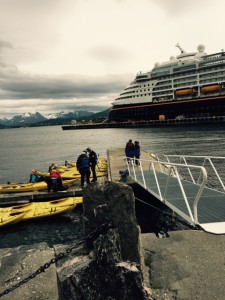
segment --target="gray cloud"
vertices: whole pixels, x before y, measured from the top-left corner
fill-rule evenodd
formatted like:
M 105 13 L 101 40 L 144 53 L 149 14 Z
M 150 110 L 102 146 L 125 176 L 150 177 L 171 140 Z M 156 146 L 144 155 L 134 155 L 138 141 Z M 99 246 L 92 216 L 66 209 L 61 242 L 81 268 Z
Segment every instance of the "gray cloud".
M 124 85 L 121 80 L 121 76 L 115 76 L 111 75 L 99 77 L 93 77 L 73 76 L 75 75 L 67 76 L 60 75 L 56 76 L 44 75 L 43 76 L 33 75 L 28 75 L 17 72 L 14 76 L 5 76 L 0 78 L 0 99 L 44 99 L 53 98 L 57 99 L 64 98 L 80 98 L 86 96 L 98 96 L 109 93 L 118 92 Z
M 0 103 L 1 109 L 0 114 L 0 118 L 9 117 L 22 113 L 38 111 L 44 114 L 62 111 L 71 111 L 84 109 L 96 112 L 103 110 L 109 107 L 115 95 L 120 92 L 127 83 L 127 76 L 115 75 L 107 75 L 99 77 L 85 76 L 81 76 L 72 74 L 62 75 L 35 75 L 19 71 L 16 67 L 5 64 L 4 66 L 0 66 Z
M 2 40 L 0 40 L 0 53 L 2 49 L 5 48 L 13 48 L 12 44 L 10 42 Z
M 207 53 L 211 53 L 225 47 L 222 40 L 224 24 L 223 12 L 224 4 L 223 0 L 142 0 L 138 2 L 134 0 L 86 1 L 70 0 L 50 0 L 46 1 L 29 0 L 1 0 L 0 17 L 0 117 L 11 116 L 21 113 L 38 111 L 45 114 L 62 110 L 87 109 L 99 111 L 104 107 L 108 107 L 118 93 L 135 77 L 131 72 L 150 70 L 155 62 L 166 60 L 172 55 L 178 54 L 174 46 L 178 41 L 185 50 L 193 51 L 199 43 L 206 44 Z M 96 76 L 102 74 L 108 74 L 112 74 Z

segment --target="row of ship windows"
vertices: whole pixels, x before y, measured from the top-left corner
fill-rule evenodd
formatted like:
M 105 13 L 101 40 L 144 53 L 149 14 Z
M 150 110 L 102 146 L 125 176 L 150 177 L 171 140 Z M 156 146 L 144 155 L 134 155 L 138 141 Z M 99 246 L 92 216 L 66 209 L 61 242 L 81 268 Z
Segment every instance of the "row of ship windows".
M 168 99 L 173 98 L 173 91 L 171 90 L 165 90 L 163 91 L 153 91 L 152 95 L 155 97 L 161 97 L 165 95 L 166 95 Z M 130 98 L 142 97 L 151 96 L 151 93 L 146 93 L 144 94 L 136 95 L 132 96 L 120 97 L 115 100 L 117 100 L 132 99 Z M 183 87 L 192 85 L 196 85 L 198 83 L 196 82 L 189 82 L 191 83 L 179 84 L 173 86 L 176 88 Z M 205 81 L 200 82 L 203 83 L 209 83 L 210 81 L 205 82 Z M 153 99 L 157 99 L 158 98 L 153 98 Z M 164 98 L 163 100 L 165 100 Z M 168 94 L 169 93 L 171 94 Z
M 145 85 L 140 85 L 136 86 L 128 87 L 125 89 L 126 91 L 132 89 L 136 90 L 135 89 L 137 88 L 141 88 L 145 87 L 149 86 L 147 87 L 154 86 L 154 84 L 150 85 L 152 84 L 143 84 Z
M 156 95 L 168 94 L 168 89 L 172 89 L 172 85 L 168 85 L 166 86 L 159 87 L 154 89 L 153 94 Z M 188 82 L 183 82 L 179 84 L 174 84 L 174 88 L 181 87 L 196 85 L 199 83 L 197 82 L 198 81 L 186 81 Z M 199 82 L 201 84 L 209 83 L 217 81 L 225 81 L 225 75 L 224 77 L 220 77 L 215 80 L 214 78 L 206 80 L 200 80 Z M 125 99 L 139 97 L 139 96 L 141 97 L 149 95 L 150 97 L 151 93 L 145 93 L 145 94 L 136 95 L 132 95 L 124 97 L 120 97 L 116 100 Z M 139 93 L 143 91 L 141 90 L 136 90 L 136 93 Z M 121 95 L 128 94 L 129 92 L 121 94 Z M 146 89 L 142 90 L 145 92 L 146 92 Z M 162 91 L 163 88 L 163 90 L 167 89 L 166 91 Z M 150 91 L 150 89 L 147 90 Z M 133 92 L 135 92 L 134 90 Z
M 201 75 L 201 73 L 200 71 L 199 77 L 206 77 L 211 75 L 211 76 L 215 75 L 213 76 L 225 74 L 225 70 L 223 68 L 222 71 L 212 72 L 211 72 L 213 69 L 216 70 L 218 69 L 216 68 L 212 68 L 209 72 L 209 70 L 206 70 L 204 71 L 208 73 L 206 74 Z M 174 77 L 174 83 L 176 80 L 180 80 L 181 78 L 181 81 L 183 77 L 184 79 L 184 74 L 183 74 L 180 76 Z M 195 74 L 196 74 L 196 72 L 192 73 L 194 72 L 188 74 L 189 76 L 190 79 L 190 75 Z M 219 69 L 221 70 L 221 68 L 218 68 Z M 195 77 L 197 76 L 192 76 Z
M 158 82 L 156 85 L 158 86 L 166 84 L 171 84 L 172 80 L 166 80 L 164 81 Z
M 169 97 L 171 96 L 167 94 L 169 93 L 173 94 L 173 91 L 168 89 L 169 90 L 163 90 L 158 89 L 157 92 L 155 89 L 152 93 L 152 95 L 159 97 L 166 95 Z M 151 93 L 146 93 L 144 94 L 143 94 L 131 96 L 117 98 L 116 100 L 127 99 L 138 97 L 151 96 Z M 174 88 L 176 88 L 188 86 L 192 85 L 197 85 L 197 82 L 195 81 L 191 82 L 189 82 L 181 84 L 174 85 Z M 202 81 L 199 83 L 203 84 L 206 83 L 213 82 L 213 80 L 209 81 Z M 171 86 L 168 88 L 172 88 Z M 225 81 L 225 78 L 224 79 Z
M 168 85 L 157 87 L 154 88 L 154 91 L 160 90 L 164 89 L 162 90 L 167 89 L 168 89 L 172 88 L 172 84 Z
M 143 90 L 137 90 L 126 92 L 120 94 L 123 95 L 134 93 L 139 93 L 143 91 L 144 92 L 152 90 L 150 89 L 146 89 L 148 90 L 145 89 Z
M 190 77 L 174 80 L 174 87 L 180 86 L 184 85 L 185 86 L 192 84 L 197 84 L 196 76 L 191 76 L 193 77 Z M 219 76 L 215 77 L 211 76 L 213 78 L 208 78 L 207 76 L 203 77 L 209 79 L 205 80 L 200 80 L 200 83 L 203 83 L 217 81 L 223 81 L 225 80 L 225 76 L 217 77 Z M 161 87 L 155 88 L 155 90 L 159 90 L 167 88 L 172 87 L 172 85 L 168 86 L 169 85 L 164 85 L 163 82 L 159 82 L 161 83 L 156 85 Z M 195 79 L 195 81 L 189 81 L 192 80 Z M 225 75 L 225 72 L 224 73 Z
M 210 61 L 207 62 L 201 63 L 199 63 L 200 68 L 201 67 L 209 66 L 213 65 L 220 64 L 220 65 L 225 63 L 225 60 L 223 59 L 215 61 L 208 62 Z
M 225 77 L 219 77 L 221 78 L 217 78 L 217 80 L 216 80 L 212 78 L 212 79 L 205 80 L 201 80 L 200 79 L 199 84 L 203 84 L 210 83 L 215 82 L 213 83 L 220 81 L 225 81 Z M 178 87 L 182 87 L 187 86 L 196 85 L 198 84 L 197 81 L 191 81 L 193 82 L 189 82 L 178 84 L 174 84 L 174 88 Z
M 205 83 L 209 83 L 213 82 L 224 81 L 225 79 L 225 75 L 224 77 L 220 77 L 216 78 L 216 81 L 215 78 L 213 78 L 205 80 L 200 80 L 200 82 L 199 80 L 200 84 Z
M 221 71 L 219 72 L 215 72 L 202 75 L 198 76 L 201 78 L 214 77 L 215 77 L 223 75 L 225 75 L 225 71 Z
M 142 86 L 137 85 L 135 86 L 133 86 L 125 88 L 125 90 L 126 90 L 134 89 Z
M 219 70 L 224 69 L 224 65 L 225 64 L 213 67 L 201 69 L 200 68 L 197 72 L 196 70 L 183 72 L 183 70 L 188 70 L 186 69 L 182 69 L 178 70 L 181 72 L 182 70 L 182 76 L 190 75 L 198 73 L 203 73 Z M 172 74 L 169 76 L 165 76 L 169 74 L 168 72 L 162 73 L 164 72 L 160 72 L 160 74 L 156 73 L 152 73 L 152 78 L 155 78 L 163 76 L 165 78 L 163 79 L 170 78 L 172 76 L 173 78 L 175 74 Z
M 195 73 L 197 72 L 193 72 L 188 74 L 189 76 L 190 77 L 185 77 L 185 74 L 183 74 L 180 76 L 178 76 L 174 77 L 174 82 L 180 82 L 185 80 L 194 79 L 196 78 L 196 75 L 194 76 L 190 76 L 193 74 L 197 74 Z M 223 70 L 221 71 L 215 72 L 211 72 L 206 74 L 201 75 L 200 73 L 199 77 L 201 78 L 204 78 L 212 76 L 224 75 L 225 74 L 225 70 Z M 165 80 L 161 82 L 156 85 L 164 85 L 162 84 L 167 83 L 171 81 L 169 80 Z M 216 70 L 220 69 L 221 70 L 221 68 L 212 68 L 211 71 L 213 70 L 212 69 Z M 209 70 L 204 70 L 204 72 L 209 72 Z
M 133 98 L 138 97 L 151 96 L 151 93 L 145 93 L 147 94 L 142 94 L 134 96 L 120 97 L 115 100 L 121 100 Z M 169 97 L 168 93 L 170 92 L 172 95 L 173 91 L 171 90 L 167 90 L 165 91 L 153 92 L 152 95 L 157 96 L 168 95 Z
M 175 82 L 181 82 L 181 84 L 174 84 L 174 87 L 185 85 L 197 84 L 197 82 L 195 81 L 190 81 L 190 79 L 196 79 L 196 77 L 194 76 L 186 78 L 185 78 L 174 81 Z M 159 87 L 155 87 L 154 90 L 157 90 L 168 89 L 172 88 L 171 81 L 172 80 L 168 80 L 170 81 L 160 82 L 156 85 Z M 124 95 L 132 93 L 139 93 L 143 91 L 146 92 L 146 91 L 150 91 L 150 89 L 145 89 L 143 90 L 135 90 L 127 92 L 121 93 L 121 95 Z M 169 83 L 171 84 L 169 85 L 165 85 Z M 186 83 L 184 82 L 187 81 Z
M 188 77 L 176 79 L 174 79 L 174 83 L 185 82 L 186 81 L 195 80 L 198 78 L 195 76 L 190 76 Z
M 209 78 L 207 80 L 200 80 L 200 83 L 204 83 L 216 81 L 223 81 L 225 80 L 225 76 L 222 76 L 218 77 L 218 75 L 225 75 L 225 72 L 218 72 L 220 73 L 208 74 L 201 77 L 202 79 L 204 78 Z M 185 85 L 184 86 L 191 84 L 197 84 L 196 77 L 197 76 L 190 76 L 192 77 L 188 77 L 174 80 L 174 83 L 181 83 L 179 84 L 174 84 L 174 87 Z M 162 88 L 167 88 L 168 86 L 163 84 L 163 82 L 160 82 L 160 84 L 158 82 L 157 86 L 159 85 L 161 85 Z M 189 81 L 192 80 L 195 79 L 195 81 Z M 208 77 L 213 77 L 211 78 Z M 166 82 L 168 82 L 167 80 Z M 160 89 L 159 87 L 158 89 Z
M 220 65 L 220 66 L 209 68 L 207 68 L 199 70 L 200 75 L 202 73 L 210 72 L 218 70 L 223 70 L 225 66 L 224 65 Z
M 163 91 L 153 92 L 152 95 L 159 97 L 166 95 L 169 96 L 171 96 L 167 94 L 169 93 L 173 93 L 173 91 L 171 90 L 165 90 L 167 91 Z M 141 97 L 151 96 L 151 94 L 149 93 L 145 94 L 142 94 L 134 96 L 120 97 L 115 100 L 121 100 Z M 182 87 L 189 86 L 189 84 L 185 84 L 181 85 L 177 85 L 173 87 L 177 87 L 176 88 Z M 193 85 L 195 84 L 193 81 Z
M 121 97 L 123 95 L 134 93 L 139 93 L 149 91 L 151 91 L 151 89 L 145 89 L 143 90 L 137 90 L 126 92 L 121 93 Z M 172 88 L 172 85 L 168 85 L 166 86 L 167 85 L 160 87 L 156 88 L 155 86 L 154 90 L 157 90 L 168 89 Z
M 199 68 L 205 67 L 209 67 L 211 68 L 206 68 L 211 70 L 213 69 L 216 69 L 221 68 L 221 64 L 223 65 L 225 62 L 224 60 L 220 60 L 220 61 L 209 62 L 199 63 Z M 193 64 L 192 65 L 180 66 L 173 67 L 172 70 L 174 73 L 179 72 L 181 72 L 189 70 L 195 70 L 197 65 Z M 171 68 L 172 67 L 167 67 L 169 68 L 166 68 L 159 70 L 152 71 L 152 75 L 155 76 L 165 75 L 170 74 Z M 203 69 L 199 71 L 201 72 L 202 70 L 204 73 L 204 69 Z M 210 67 L 212 66 L 214 66 L 214 67 Z
M 190 76 L 191 74 L 196 74 L 196 72 L 188 72 L 189 76 L 185 78 L 184 76 L 188 74 L 184 73 L 183 72 L 182 76 L 176 77 L 174 79 L 174 83 L 180 82 L 184 82 L 190 80 L 190 79 L 194 79 L 197 77 L 195 76 Z M 202 75 L 200 73 L 199 77 L 202 78 L 206 78 L 220 75 L 224 75 L 225 73 L 225 71 L 220 71 L 222 72 L 215 72 Z M 170 83 L 171 83 L 171 79 L 169 80 L 165 80 L 158 83 L 157 82 L 158 87 L 160 85 L 164 85 Z M 142 86 L 134 86 L 126 88 L 126 90 L 130 89 L 134 89 L 139 87 L 139 88 L 143 87 L 150 86 L 150 84 L 145 84 Z M 222 68 L 220 67 L 211 68 L 211 70 L 217 70 Z M 208 72 L 210 70 L 203 70 L 204 72 Z M 170 77 L 166 77 L 165 79 L 168 78 Z M 207 81 L 203 81 L 201 82 L 205 82 Z M 221 80 L 223 79 L 218 79 Z M 131 91 L 134 92 L 136 91 Z M 127 93 L 122 93 L 125 94 Z M 150 90 L 149 88 L 148 90 Z
M 185 86 L 196 85 L 197 83 L 197 81 L 189 81 L 191 82 L 187 82 L 183 83 L 185 82 L 178 84 L 174 84 L 174 88 L 179 87 Z
M 169 92 L 172 93 L 174 92 L 171 90 L 166 90 L 168 91 L 155 92 L 151 93 L 155 96 L 160 95 L 158 96 L 164 95 L 168 95 Z

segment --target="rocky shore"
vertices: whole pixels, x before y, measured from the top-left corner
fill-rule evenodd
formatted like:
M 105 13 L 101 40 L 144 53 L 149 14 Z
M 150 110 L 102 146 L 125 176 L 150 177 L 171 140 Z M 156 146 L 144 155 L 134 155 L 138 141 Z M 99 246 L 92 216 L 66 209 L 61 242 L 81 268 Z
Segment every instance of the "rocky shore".
M 21 223 L 8 229 L 1 230 L 1 247 L 0 252 L 1 258 L 1 271 L 0 275 L 1 289 L 1 295 L 5 300 L 17 297 L 17 299 L 113 299 L 145 300 L 151 299 L 151 290 L 144 283 L 143 273 L 144 261 L 140 249 L 140 230 L 137 225 L 135 213 L 135 201 L 132 189 L 126 185 L 107 182 L 103 185 L 93 184 L 83 189 L 84 202 L 82 209 L 56 218 L 44 219 L 38 219 L 31 222 Z
M 225 289 L 222 279 L 224 275 L 224 258 L 225 236 L 217 236 L 199 231 L 187 230 L 169 232 L 168 238 L 157 238 L 155 233 L 140 234 L 140 229 L 137 225 L 135 210 L 135 200 L 133 191 L 128 185 L 106 182 L 104 185 L 93 184 L 83 189 L 84 203 L 74 211 L 54 218 L 40 219 L 22 223 L 0 230 L 0 295 L 3 300 L 20 299 L 31 300 L 35 299 L 44 300 L 66 300 L 70 299 L 87 300 L 106 300 L 148 300 L 169 300 L 176 299 L 180 300 L 198 299 L 203 300 L 224 299 Z

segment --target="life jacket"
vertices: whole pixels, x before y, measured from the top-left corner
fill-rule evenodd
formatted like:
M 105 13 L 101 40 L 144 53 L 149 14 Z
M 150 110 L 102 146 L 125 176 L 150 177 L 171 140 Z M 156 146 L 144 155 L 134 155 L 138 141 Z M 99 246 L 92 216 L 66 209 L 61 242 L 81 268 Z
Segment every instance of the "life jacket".
M 61 179 L 61 175 L 56 171 L 50 173 L 50 178 L 53 179 Z

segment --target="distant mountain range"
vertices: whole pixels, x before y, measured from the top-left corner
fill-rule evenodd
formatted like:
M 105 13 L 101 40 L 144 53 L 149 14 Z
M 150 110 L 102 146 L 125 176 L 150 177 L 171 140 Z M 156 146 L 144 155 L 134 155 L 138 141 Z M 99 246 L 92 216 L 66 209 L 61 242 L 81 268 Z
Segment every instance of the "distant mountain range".
M 0 128 L 13 127 L 37 126 L 56 125 L 61 125 L 68 124 L 73 120 L 81 121 L 82 120 L 88 121 L 89 120 L 101 119 L 107 118 L 108 113 L 109 109 L 102 112 L 96 114 L 92 112 L 86 111 L 78 111 L 66 113 L 62 111 L 62 112 L 57 113 L 53 114 L 49 114 L 45 117 L 38 112 L 36 113 L 25 113 L 21 115 L 17 115 L 10 119 L 0 119 Z

